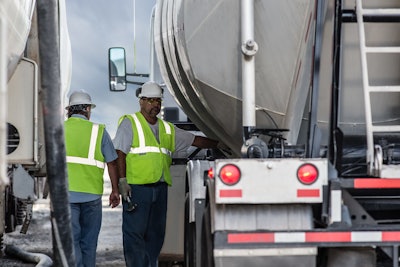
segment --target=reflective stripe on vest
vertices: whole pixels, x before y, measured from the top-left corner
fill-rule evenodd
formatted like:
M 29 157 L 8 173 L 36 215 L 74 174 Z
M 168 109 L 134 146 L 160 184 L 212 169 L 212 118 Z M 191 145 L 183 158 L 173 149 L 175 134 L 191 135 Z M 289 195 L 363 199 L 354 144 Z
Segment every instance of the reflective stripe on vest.
M 152 146 L 147 146 L 145 145 L 145 141 L 144 132 L 141 124 L 136 114 L 132 114 L 138 133 L 139 147 L 135 147 L 135 148 L 131 147 L 130 152 L 130 153 L 135 154 L 142 154 L 151 152 L 155 153 L 159 153 L 160 152 L 169 156 L 170 157 L 172 157 L 172 152 L 169 150 L 165 148 L 161 148 Z M 170 125 L 166 122 L 162 120 L 159 120 L 163 122 L 165 129 L 167 134 L 171 134 L 171 130 Z
M 105 163 L 97 160 L 95 159 L 95 155 L 96 143 L 99 129 L 99 125 L 95 124 L 93 124 L 92 129 L 90 141 L 88 157 L 86 158 L 70 156 L 67 156 L 66 159 L 67 163 L 75 163 L 84 165 L 93 166 L 103 169 L 105 168 Z

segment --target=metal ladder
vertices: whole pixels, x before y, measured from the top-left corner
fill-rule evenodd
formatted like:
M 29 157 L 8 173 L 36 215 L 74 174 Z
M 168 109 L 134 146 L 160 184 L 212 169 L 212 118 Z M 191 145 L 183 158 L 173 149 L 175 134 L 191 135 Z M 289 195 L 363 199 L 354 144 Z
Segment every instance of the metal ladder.
M 400 53 L 400 46 L 384 47 L 368 46 L 367 47 L 365 37 L 364 16 L 377 16 L 381 17 L 390 16 L 400 16 L 400 8 L 379 8 L 373 9 L 367 8 L 363 8 L 362 4 L 362 0 L 356 0 L 356 11 L 359 34 L 360 49 L 361 55 L 362 80 L 365 105 L 366 131 L 367 145 L 367 156 L 368 174 L 373 176 L 389 178 L 400 177 L 400 171 L 395 169 L 399 169 L 392 166 L 382 164 L 383 159 L 382 154 L 382 148 L 378 145 L 374 145 L 374 133 L 389 133 L 396 132 L 400 133 L 400 125 L 374 125 L 372 121 L 371 100 L 371 93 L 377 93 L 400 92 L 400 85 L 389 86 L 385 85 L 381 86 L 373 86 L 369 85 L 367 53 Z

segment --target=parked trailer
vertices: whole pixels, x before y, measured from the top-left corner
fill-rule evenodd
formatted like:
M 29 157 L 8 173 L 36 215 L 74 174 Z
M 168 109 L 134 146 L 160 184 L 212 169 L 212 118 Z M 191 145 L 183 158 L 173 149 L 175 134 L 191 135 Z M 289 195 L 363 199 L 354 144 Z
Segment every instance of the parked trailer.
M 185 259 L 188 266 L 376 266 L 376 262 L 385 256 L 394 266 L 398 266 L 399 222 L 397 214 L 400 170 L 398 166 L 399 122 L 399 30 L 400 7 L 398 1 L 304 1 L 300 0 L 242 1 L 160 1 L 156 5 L 154 35 L 157 57 L 165 83 L 187 115 L 206 135 L 224 141 L 239 156 L 235 158 L 188 162 L 187 172 L 188 182 L 187 214 L 185 224 Z M 204 180 L 204 173 L 211 169 L 213 174 Z M 205 185 L 197 183 L 205 180 Z
M 46 198 L 49 193 L 52 205 L 51 218 L 54 241 L 54 261 L 57 266 L 74 266 L 74 258 L 68 201 L 66 175 L 62 170 L 66 170 L 64 145 L 62 109 L 65 95 L 69 89 L 71 68 L 71 50 L 66 21 L 65 4 L 63 0 L 57 1 L 14 0 L 0 2 L 0 109 L 0 149 L 0 237 L 16 230 L 16 225 L 22 225 L 19 232 L 26 234 L 33 215 L 33 206 L 38 198 Z M 8 250 L 6 246 L 5 251 L 15 253 L 15 248 Z M 1 239 L 1 246 L 6 245 L 12 247 L 13 244 L 4 244 Z
M 154 12 L 153 36 L 156 62 L 166 86 L 193 123 L 207 136 L 224 142 L 233 151 L 232 155 L 189 160 L 186 167 L 184 230 L 184 266 L 311 266 L 326 267 L 399 265 L 400 223 L 398 214 L 400 186 L 400 129 L 399 88 L 400 80 L 400 5 L 399 1 L 347 0 L 275 0 L 261 1 L 247 0 L 235 1 L 157 0 Z M 126 73 L 118 75 L 125 89 Z

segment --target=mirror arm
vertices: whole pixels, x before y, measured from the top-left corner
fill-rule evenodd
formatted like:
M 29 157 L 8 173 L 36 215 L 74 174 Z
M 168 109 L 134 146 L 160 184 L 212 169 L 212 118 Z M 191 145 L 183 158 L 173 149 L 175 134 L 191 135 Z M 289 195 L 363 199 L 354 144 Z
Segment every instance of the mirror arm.
M 143 85 L 144 83 L 145 82 L 140 82 L 130 81 L 126 80 L 127 85 L 128 84 Z
M 135 73 L 126 73 L 126 76 L 142 77 L 149 77 L 149 74 L 145 74 Z
M 126 83 L 131 84 L 139 85 L 143 85 L 144 83 L 145 82 L 141 82 L 131 81 L 127 80 L 127 78 L 128 76 L 139 77 L 143 78 L 148 77 L 149 77 L 149 74 L 132 73 L 127 73 L 125 74 L 126 76 Z

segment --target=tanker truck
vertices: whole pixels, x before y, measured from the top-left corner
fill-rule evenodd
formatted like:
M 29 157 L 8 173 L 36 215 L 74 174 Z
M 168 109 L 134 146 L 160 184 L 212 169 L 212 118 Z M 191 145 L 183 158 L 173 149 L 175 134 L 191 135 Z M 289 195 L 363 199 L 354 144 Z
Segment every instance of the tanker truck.
M 13 244 L 3 242 L 3 236 L 17 230 L 16 226 L 21 226 L 20 233 L 26 234 L 29 228 L 29 224 L 34 217 L 33 206 L 40 198 L 47 198 L 49 193 L 52 208 L 51 213 L 51 221 L 53 226 L 54 248 L 55 265 L 60 266 L 74 262 L 68 200 L 65 169 L 65 155 L 63 138 L 63 102 L 70 85 L 71 63 L 71 52 L 66 20 L 65 5 L 64 1 L 12 0 L 14 1 L 0 1 L 0 143 L 0 225 L 1 247 L 14 256 L 32 257 L 12 246 Z
M 157 0 L 152 28 L 156 64 L 165 85 L 180 107 L 201 132 L 211 138 L 221 141 L 233 151 L 231 155 L 188 160 L 185 170 L 184 225 L 184 266 L 230 267 L 235 266 L 342 266 L 399 266 L 400 222 L 400 152 L 400 3 L 396 1 L 350 0 L 275 0 L 261 1 L 247 0 L 235 1 Z M 109 73 L 125 82 L 125 68 L 122 72 Z

